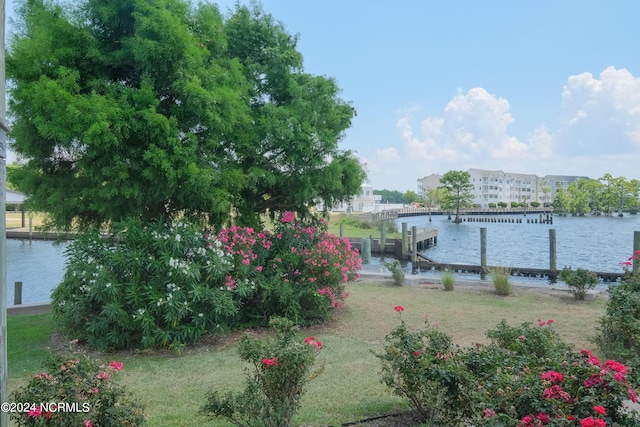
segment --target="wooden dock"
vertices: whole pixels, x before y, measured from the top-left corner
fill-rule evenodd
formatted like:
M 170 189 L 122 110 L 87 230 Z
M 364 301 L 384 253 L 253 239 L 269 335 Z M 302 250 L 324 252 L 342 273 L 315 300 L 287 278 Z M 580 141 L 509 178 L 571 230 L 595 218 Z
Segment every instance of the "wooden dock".
M 382 255 L 388 254 L 400 259 L 407 259 L 410 249 L 413 245 L 413 238 L 412 231 L 408 229 L 407 233 L 406 246 L 403 251 L 403 238 L 385 238 L 384 248 L 381 242 L 381 238 L 371 238 L 371 253 Z M 437 244 L 437 238 L 438 234 L 436 229 L 428 227 L 421 227 L 417 229 L 415 240 L 418 250 L 422 250 Z M 364 238 L 349 238 L 351 245 L 362 252 L 363 246 L 362 242 Z
M 440 263 L 419 259 L 413 264 L 414 269 L 421 271 L 441 271 L 449 269 L 453 272 L 464 273 L 486 274 L 486 269 L 479 265 L 454 264 Z M 509 269 L 512 276 L 538 278 L 546 278 L 554 281 L 558 278 L 560 271 L 547 269 L 514 267 L 505 267 Z M 624 273 L 594 272 L 600 280 L 606 283 L 616 282 L 620 282 L 626 274 Z
M 489 216 L 512 215 L 530 215 L 534 216 L 543 215 L 552 215 L 550 208 L 507 208 L 485 209 L 470 209 L 462 209 L 460 213 L 464 219 L 465 216 Z M 393 220 L 404 217 L 416 216 L 439 215 L 447 215 L 448 213 L 436 208 L 422 208 L 406 207 L 408 208 L 386 210 L 384 211 L 367 214 L 367 218 L 369 218 L 373 221 L 380 221 Z

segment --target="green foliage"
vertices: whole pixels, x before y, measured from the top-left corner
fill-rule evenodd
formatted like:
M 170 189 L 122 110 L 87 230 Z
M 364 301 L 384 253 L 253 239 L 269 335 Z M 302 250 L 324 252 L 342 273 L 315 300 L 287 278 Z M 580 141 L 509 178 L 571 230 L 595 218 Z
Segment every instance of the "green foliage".
M 620 284 L 611 284 L 608 289 L 609 296 L 605 315 L 600 318 L 600 324 L 595 340 L 601 351 L 608 357 L 624 361 L 632 367 L 631 375 L 634 383 L 640 385 L 640 278 L 628 274 Z
M 554 320 L 538 321 L 538 327 L 528 322 L 516 327 L 509 326 L 504 320 L 486 334 L 492 341 L 487 345 L 478 344 L 465 348 L 453 347 L 447 335 L 427 325 L 422 331 L 409 332 L 404 321 L 385 338 L 385 352 L 378 356 L 382 361 L 382 381 L 393 393 L 403 397 L 427 425 L 458 426 L 462 425 L 531 427 L 545 425 L 561 426 L 588 425 L 594 419 L 602 420 L 608 425 L 635 426 L 637 411 L 624 407 L 622 402 L 629 399 L 635 401 L 637 397 L 629 381 L 627 367 L 611 359 L 602 363 L 588 349 L 577 353 L 559 337 L 552 327 Z
M 599 280 L 596 274 L 590 270 L 579 268 L 573 271 L 571 267 L 565 266 L 558 277 L 568 285 L 576 300 L 584 300 L 586 295 L 587 291 L 593 289 Z
M 291 425 L 291 419 L 300 406 L 300 399 L 304 393 L 306 385 L 322 372 L 323 368 L 312 370 L 317 355 L 323 344 L 312 336 L 305 338 L 303 343 L 296 341 L 297 328 L 290 320 L 275 317 L 270 323 L 277 333 L 275 339 L 263 340 L 252 338 L 246 335 L 242 338 L 239 349 L 241 359 L 250 364 L 244 391 L 240 393 L 230 393 L 223 394 L 218 390 L 211 391 L 206 397 L 207 402 L 200 410 L 207 415 L 226 418 L 233 424 L 239 426 L 254 426 L 283 427 Z
M 191 217 L 218 227 L 226 222 L 233 210 L 237 224 L 258 226 L 261 214 L 295 210 L 303 217 L 321 199 L 328 207 L 359 192 L 365 173 L 354 153 L 337 147 L 355 113 L 353 107 L 339 97 L 339 88 L 333 79 L 303 72 L 302 55 L 296 50 L 297 38 L 256 5 L 249 7 L 238 5 L 225 19 L 216 5 L 204 2 L 193 5 L 185 0 L 169 0 L 164 2 L 84 0 L 60 5 L 38 0 L 25 2 L 19 10 L 18 30 L 10 39 L 6 62 L 10 91 L 13 150 L 26 161 L 17 188 L 30 196 L 30 209 L 48 213 L 52 224 L 61 228 L 108 225 L 128 217 L 149 219 Z
M 284 316 L 303 326 L 329 320 L 334 312 L 344 306 L 348 294 L 344 290 L 346 283 L 357 278 L 360 262 L 359 254 L 352 249 L 348 241 L 326 233 L 324 225 L 314 226 L 296 221 L 293 212 L 286 212 L 272 231 L 256 233 L 252 228 L 233 226 L 222 230 L 217 236 L 200 231 L 199 227 L 185 221 L 168 224 L 157 222 L 146 224 L 137 219 L 115 224 L 115 235 L 103 236 L 95 230 L 84 234 L 69 246 L 67 270 L 62 282 L 53 292 L 52 305 L 55 322 L 64 332 L 87 343 L 90 347 L 102 349 L 145 348 L 168 348 L 179 351 L 187 344 L 198 341 L 203 335 L 248 325 L 265 325 L 272 316 Z
M 495 209 L 497 206 L 497 204 L 495 203 L 488 203 L 488 207 L 491 209 Z
M 454 288 L 455 283 L 455 279 L 451 270 L 452 269 L 445 269 L 441 274 L 441 279 L 445 290 L 448 291 L 452 291 Z
M 389 271 L 391 272 L 394 283 L 397 286 L 402 286 L 405 275 L 405 273 L 399 261 L 397 259 L 390 262 L 383 262 L 383 266 Z
M 465 171 L 449 171 L 442 176 L 440 182 L 445 191 L 442 202 L 441 200 L 442 205 L 445 210 L 455 210 L 456 215 L 454 222 L 456 223 L 460 223 L 459 213 L 460 209 L 471 205 L 473 200 L 473 196 L 471 192 L 474 187 L 470 180 L 470 174 Z
M 392 203 L 397 204 L 404 203 L 403 195 L 400 191 L 383 189 L 384 190 L 373 190 L 373 195 L 382 195 L 382 200 L 381 198 L 382 203 Z
M 503 208 L 507 208 L 508 206 L 507 202 L 498 202 L 498 207 Z
M 511 278 L 510 269 L 505 267 L 490 267 L 486 270 L 490 276 L 493 283 L 496 291 L 498 295 L 505 296 L 509 296 L 512 292 L 512 287 L 510 279 Z
M 423 199 L 416 193 L 414 191 L 408 190 L 403 195 L 403 202 L 407 204 L 422 203 L 424 203 L 424 199 Z
M 67 248 L 68 262 L 63 282 L 52 293 L 52 305 L 55 322 L 69 335 L 86 342 L 91 348 L 116 349 L 139 347 L 166 347 L 180 351 L 185 344 L 196 341 L 205 334 L 228 329 L 238 310 L 241 297 L 246 297 L 255 291 L 255 285 L 248 280 L 236 281 L 231 288 L 227 279 L 233 267 L 231 255 L 224 251 L 221 242 L 202 232 L 195 226 L 182 221 L 171 225 L 158 222 L 145 225 L 136 219 L 116 224 L 113 237 L 103 236 L 95 230 L 83 234 Z
M 78 358 L 66 359 L 59 355 L 51 354 L 39 373 L 30 379 L 28 383 L 11 394 L 11 402 L 31 402 L 28 412 L 16 413 L 10 415 L 18 426 L 52 426 L 61 427 L 92 426 L 133 427 L 146 425 L 142 407 L 125 391 L 124 387 L 118 384 L 115 378 L 123 364 L 113 361 L 108 364 L 82 356 Z M 63 408 L 57 407 L 62 401 L 67 406 Z
M 463 418 L 470 415 L 470 397 L 468 393 L 472 388 L 472 379 L 461 366 L 450 362 L 459 349 L 453 345 L 451 340 L 448 336 L 427 323 L 422 331 L 410 332 L 402 319 L 400 325 L 385 337 L 384 353 L 376 355 L 382 362 L 382 381 L 394 394 L 404 398 L 416 413 L 422 422 L 430 421 L 439 425 L 444 425 L 453 420 Z
M 540 202 L 534 201 L 533 200 L 530 204 L 532 208 L 537 208 L 541 206 Z

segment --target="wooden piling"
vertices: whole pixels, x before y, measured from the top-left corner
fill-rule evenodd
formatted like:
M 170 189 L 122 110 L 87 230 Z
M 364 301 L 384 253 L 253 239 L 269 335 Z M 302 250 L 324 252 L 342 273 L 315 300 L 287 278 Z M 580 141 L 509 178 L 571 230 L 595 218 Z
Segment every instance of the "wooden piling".
M 417 235 L 418 237 L 417 230 L 417 226 L 412 226 L 411 252 L 411 259 L 414 272 L 416 268 L 417 255 L 418 247 Z
M 16 281 L 14 284 L 14 305 L 21 305 L 22 303 L 22 286 L 24 284 L 20 281 Z
M 480 229 L 481 245 L 481 278 L 484 279 L 485 277 L 485 271 L 487 267 L 487 229 L 483 227 Z
M 408 225 L 405 221 L 402 224 L 402 238 L 401 253 L 401 257 L 403 260 L 407 258 L 408 252 Z
M 363 264 L 370 264 L 371 258 L 371 239 L 369 238 L 363 238 L 362 241 L 362 253 L 361 255 Z
M 339 236 L 340 238 L 344 238 L 344 224 L 340 223 L 339 226 Z
M 386 252 L 386 225 L 383 221 L 380 226 L 380 253 L 382 254 L 383 258 Z
M 557 271 L 557 264 L 556 241 L 556 229 L 549 229 L 549 254 L 550 260 L 549 269 L 553 272 Z

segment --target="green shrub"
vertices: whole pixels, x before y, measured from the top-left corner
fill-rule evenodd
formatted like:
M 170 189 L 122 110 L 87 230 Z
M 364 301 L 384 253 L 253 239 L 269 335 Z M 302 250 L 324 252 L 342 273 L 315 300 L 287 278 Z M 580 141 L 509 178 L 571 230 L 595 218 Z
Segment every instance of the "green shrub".
M 427 323 L 423 330 L 413 332 L 409 331 L 402 317 L 400 325 L 385 337 L 384 352 L 376 355 L 382 362 L 381 381 L 395 394 L 406 400 L 422 422 L 430 421 L 444 425 L 448 421 L 462 418 L 469 415 L 470 405 L 469 390 L 473 387 L 471 383 L 472 379 L 458 364 L 452 362 L 458 350 L 447 335 Z M 398 305 L 395 310 L 401 313 L 405 309 Z
M 510 269 L 505 267 L 491 267 L 487 269 L 496 291 L 498 295 L 505 296 L 509 296 L 512 292 L 512 287 L 510 279 Z
M 445 290 L 448 291 L 452 291 L 454 288 L 455 283 L 455 279 L 451 270 L 451 269 L 446 268 L 441 274 L 441 279 Z
M 620 284 L 611 284 L 608 289 L 609 296 L 604 317 L 600 317 L 598 332 L 594 340 L 601 351 L 608 357 L 621 360 L 632 366 L 631 379 L 636 386 L 640 385 L 640 277 L 627 274 Z
M 250 364 L 246 386 L 242 393 L 227 393 L 223 395 L 218 389 L 206 394 L 207 403 L 200 409 L 206 415 L 226 418 L 234 424 L 240 426 L 257 426 L 282 427 L 291 425 L 291 419 L 300 406 L 300 399 L 304 393 L 306 384 L 322 372 L 322 368 L 312 371 L 316 357 L 323 344 L 312 336 L 306 338 L 301 342 L 295 340 L 297 329 L 289 319 L 277 318 L 270 322 L 276 333 L 275 339 L 261 340 L 243 336 L 239 348 L 240 358 Z
M 52 293 L 53 318 L 66 334 L 83 341 L 93 348 L 108 349 L 165 347 L 179 351 L 187 344 L 197 341 L 204 335 L 242 326 L 267 324 L 272 316 L 288 317 L 297 324 L 306 325 L 326 321 L 343 306 L 348 295 L 344 289 L 347 282 L 357 278 L 360 265 L 358 253 L 351 248 L 349 241 L 327 233 L 325 224 L 311 225 L 296 221 L 293 213 L 285 212 L 272 231 L 257 232 L 252 228 L 233 226 L 223 229 L 216 235 L 202 231 L 195 225 L 184 222 L 143 224 L 135 219 L 114 225 L 114 236 L 104 237 L 94 230 L 83 235 L 69 246 L 67 268 L 63 281 Z
M 157 222 L 146 225 L 136 219 L 115 224 L 113 236 L 103 236 L 95 229 L 82 235 L 67 248 L 67 268 L 62 282 L 52 293 L 52 305 L 54 320 L 68 336 L 85 341 L 91 348 L 106 349 L 119 349 L 137 347 L 165 347 L 179 351 L 187 343 L 196 341 L 205 334 L 229 327 L 240 305 L 240 297 L 246 297 L 255 291 L 255 284 L 248 280 L 232 282 L 228 279 L 233 267 L 231 255 L 224 251 L 221 242 L 201 231 L 196 226 L 183 222 L 168 224 Z
M 562 340 L 553 329 L 554 320 L 538 321 L 538 326 L 528 322 L 514 328 L 503 321 L 487 334 L 491 341 L 488 345 L 477 344 L 466 348 L 453 347 L 448 336 L 428 325 L 422 330 L 410 332 L 401 318 L 400 325 L 385 337 L 385 352 L 378 356 L 382 361 L 382 381 L 396 394 L 404 398 L 427 425 L 450 426 L 516 426 L 521 427 L 590 425 L 637 426 L 637 411 L 623 405 L 626 400 L 638 401 L 629 379 L 629 370 L 625 365 L 613 360 L 602 362 L 588 350 L 577 352 Z M 403 311 L 402 306 L 397 306 L 396 311 Z
M 42 371 L 29 380 L 27 385 L 18 389 L 11 394 L 11 401 L 16 402 L 32 402 L 27 412 L 12 413 L 11 417 L 18 426 L 49 426 L 64 427 L 89 426 L 133 427 L 147 425 L 141 406 L 133 400 L 117 382 L 115 378 L 124 364 L 113 361 L 109 364 L 83 357 L 68 359 L 52 354 L 44 364 Z M 65 407 L 58 407 L 61 402 Z
M 576 300 L 584 300 L 586 295 L 587 291 L 593 289 L 599 281 L 597 275 L 593 272 L 589 270 L 580 268 L 574 270 L 570 267 L 565 266 L 558 277 L 568 285 Z
M 402 286 L 405 275 L 405 273 L 399 261 L 398 260 L 394 260 L 390 262 L 383 262 L 383 266 L 391 272 L 394 284 L 398 286 Z

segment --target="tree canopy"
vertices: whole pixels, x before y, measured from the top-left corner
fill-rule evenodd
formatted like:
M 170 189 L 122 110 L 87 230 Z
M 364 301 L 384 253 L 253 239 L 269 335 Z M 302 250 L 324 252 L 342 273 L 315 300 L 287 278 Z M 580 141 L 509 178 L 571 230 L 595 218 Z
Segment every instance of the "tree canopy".
M 459 214 L 460 209 L 471 205 L 473 199 L 471 178 L 469 173 L 465 171 L 457 171 L 453 170 L 444 174 L 440 180 L 441 185 L 445 190 L 442 201 L 443 209 L 455 209 L 455 223 L 460 223 L 461 221 Z
M 183 215 L 222 225 L 232 214 L 239 225 L 258 225 L 260 214 L 291 210 L 304 215 L 321 199 L 328 207 L 359 192 L 365 173 L 353 152 L 341 150 L 338 146 L 356 111 L 339 96 L 340 89 L 332 78 L 305 73 L 301 54 L 296 50 L 297 38 L 258 6 L 236 6 L 226 18 L 213 3 L 193 6 L 185 0 L 90 0 L 55 5 L 43 0 L 27 0 L 19 10 L 18 31 L 11 37 L 6 62 L 9 83 L 12 148 L 25 164 L 19 189 L 30 196 L 31 208 L 47 212 L 55 226 L 64 227 L 108 224 L 131 215 L 147 219 Z

